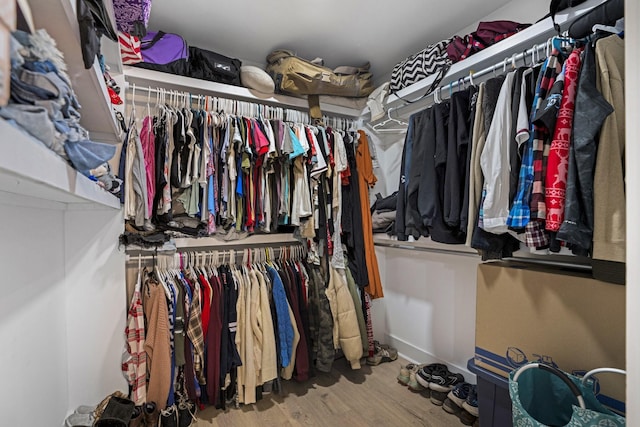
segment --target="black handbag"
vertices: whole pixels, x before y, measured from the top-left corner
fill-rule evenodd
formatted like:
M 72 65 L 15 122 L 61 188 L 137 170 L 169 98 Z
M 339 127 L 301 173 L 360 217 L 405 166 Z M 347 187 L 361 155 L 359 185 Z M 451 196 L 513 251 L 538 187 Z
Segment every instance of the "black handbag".
M 237 59 L 227 57 L 218 53 L 196 47 L 190 45 L 189 50 L 189 77 L 221 83 L 239 86 L 241 85 L 240 74 L 241 61 Z

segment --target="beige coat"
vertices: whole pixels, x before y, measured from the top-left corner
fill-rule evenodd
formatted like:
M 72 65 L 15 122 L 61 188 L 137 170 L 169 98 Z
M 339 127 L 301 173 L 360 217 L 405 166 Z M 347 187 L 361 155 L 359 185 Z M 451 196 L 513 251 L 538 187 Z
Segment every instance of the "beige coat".
M 329 284 L 326 290 L 326 294 L 329 302 L 334 322 L 334 347 L 341 348 L 346 358 L 351 364 L 352 369 L 360 369 L 360 359 L 363 355 L 363 349 L 357 317 L 353 300 L 349 292 L 344 271 L 331 267 Z
M 625 128 L 624 79 L 624 40 L 615 34 L 597 42 L 596 49 L 596 60 L 598 79 L 598 88 L 604 97 L 614 108 L 614 112 L 605 119 L 601 131 L 597 154 L 594 178 L 594 217 L 593 258 L 610 261 L 625 262 L 626 227 L 624 170 Z
M 262 357 L 260 374 L 258 378 L 258 384 L 263 384 L 276 378 L 277 376 L 277 358 L 275 334 L 269 301 L 269 291 L 267 288 L 267 284 L 263 275 L 259 270 L 254 270 L 259 282 L 260 292 L 260 307 L 258 315 L 259 326 L 262 332 Z

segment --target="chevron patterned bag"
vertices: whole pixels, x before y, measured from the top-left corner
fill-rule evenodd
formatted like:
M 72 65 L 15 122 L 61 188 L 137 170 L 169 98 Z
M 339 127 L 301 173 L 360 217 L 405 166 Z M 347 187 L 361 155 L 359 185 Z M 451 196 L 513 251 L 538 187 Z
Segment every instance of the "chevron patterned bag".
M 452 39 L 447 39 L 431 45 L 419 52 L 403 60 L 394 67 L 391 78 L 390 87 L 391 94 L 424 79 L 431 75 L 438 73 L 439 74 L 428 93 L 432 91 L 440 82 L 450 67 L 451 63 L 447 55 L 447 46 L 451 43 Z

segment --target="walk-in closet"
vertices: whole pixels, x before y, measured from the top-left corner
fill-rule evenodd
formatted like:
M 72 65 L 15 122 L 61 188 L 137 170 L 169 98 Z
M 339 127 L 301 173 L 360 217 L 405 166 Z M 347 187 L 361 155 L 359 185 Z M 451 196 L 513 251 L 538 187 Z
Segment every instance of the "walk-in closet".
M 149 0 L 0 0 L 0 265 L 3 276 L 0 303 L 0 363 L 4 368 L 0 425 L 9 427 L 94 426 L 401 426 L 640 425 L 640 346 L 639 341 L 640 226 L 634 221 L 640 199 L 640 149 L 630 142 L 640 138 L 640 61 L 640 4 L 634 0 L 452 1 L 277 3 Z

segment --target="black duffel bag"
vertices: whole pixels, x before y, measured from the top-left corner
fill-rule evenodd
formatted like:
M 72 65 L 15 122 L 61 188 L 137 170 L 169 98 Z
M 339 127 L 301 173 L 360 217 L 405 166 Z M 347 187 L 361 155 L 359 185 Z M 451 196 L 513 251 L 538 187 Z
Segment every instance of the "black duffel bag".
M 189 77 L 232 85 L 241 86 L 240 73 L 241 61 L 237 59 L 228 57 L 211 51 L 192 46 L 189 46 Z

